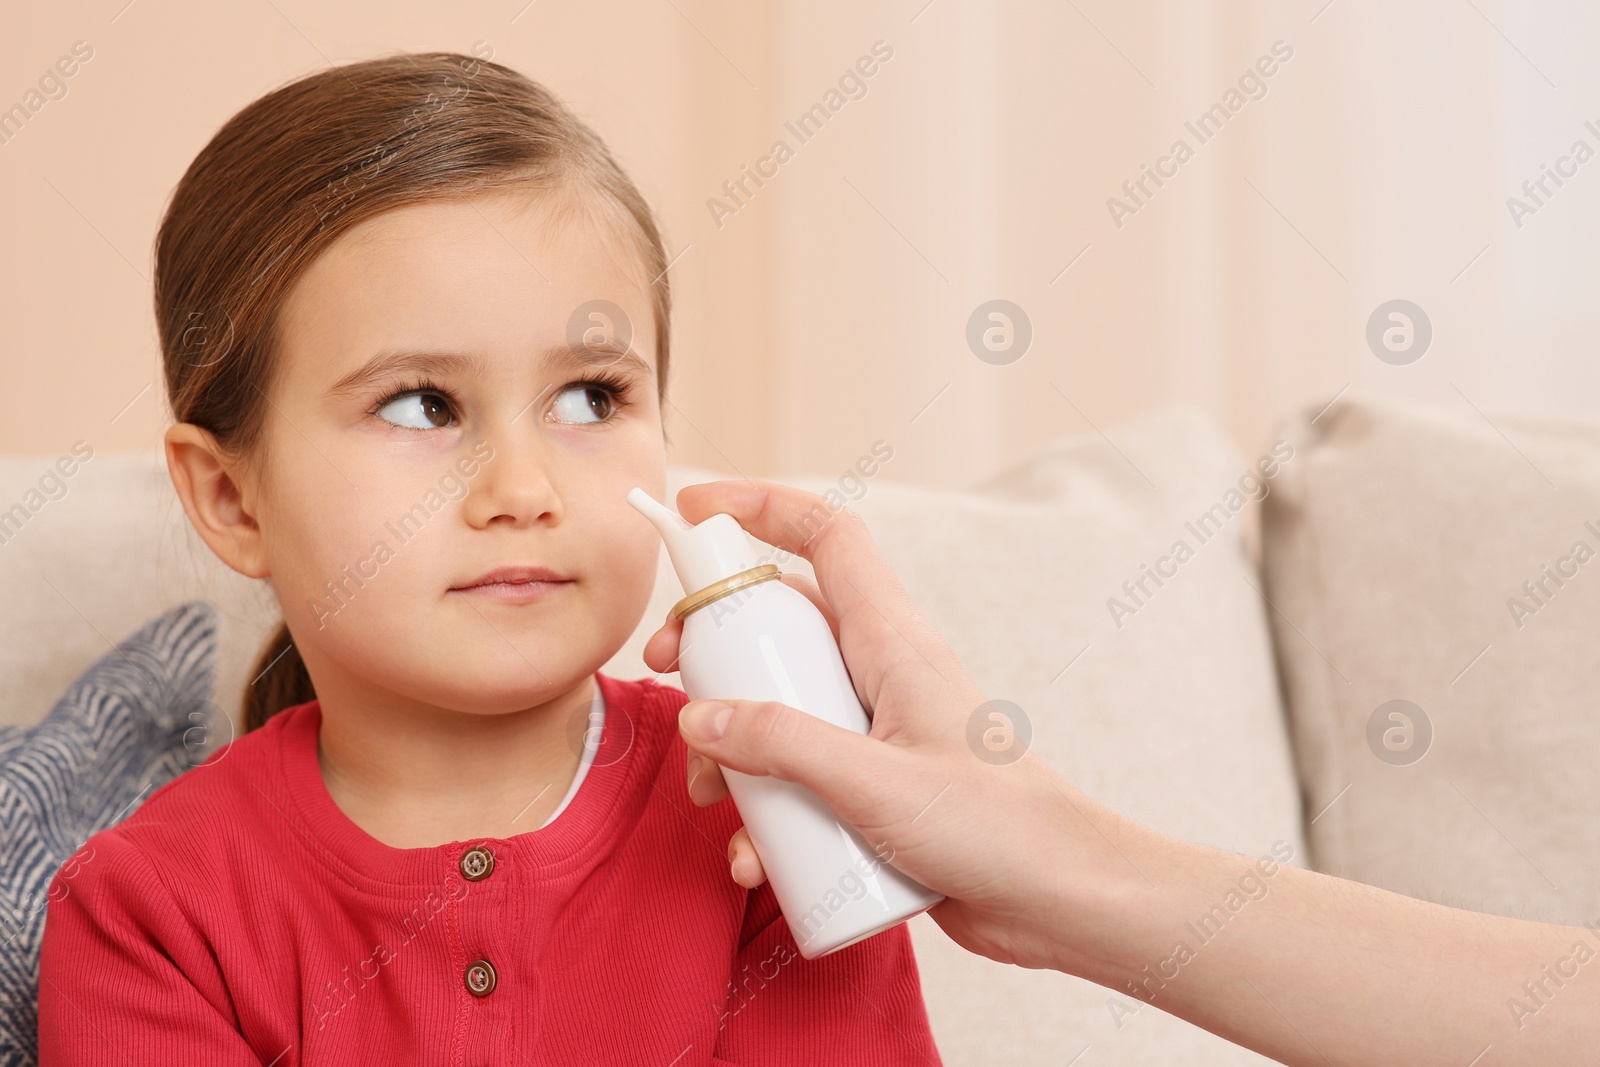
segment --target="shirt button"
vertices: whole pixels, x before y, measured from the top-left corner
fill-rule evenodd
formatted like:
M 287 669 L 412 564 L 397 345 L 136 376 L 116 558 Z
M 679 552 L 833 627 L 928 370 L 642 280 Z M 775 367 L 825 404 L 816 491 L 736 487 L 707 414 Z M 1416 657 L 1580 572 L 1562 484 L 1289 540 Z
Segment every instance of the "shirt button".
M 467 880 L 475 882 L 488 877 L 494 869 L 494 856 L 490 850 L 480 845 L 466 851 L 460 861 L 460 871 Z
M 467 989 L 476 997 L 485 997 L 494 990 L 497 980 L 495 970 L 487 960 L 480 959 L 471 963 L 465 971 L 464 978 Z

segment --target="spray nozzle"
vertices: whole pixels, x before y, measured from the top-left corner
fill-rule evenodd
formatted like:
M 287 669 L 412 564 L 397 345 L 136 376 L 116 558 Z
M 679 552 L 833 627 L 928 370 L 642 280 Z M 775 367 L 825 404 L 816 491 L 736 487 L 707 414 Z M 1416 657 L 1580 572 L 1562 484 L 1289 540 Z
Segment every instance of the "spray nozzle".
M 698 525 L 690 524 L 674 510 L 655 500 L 641 488 L 635 487 L 625 495 L 628 502 L 654 524 L 663 540 L 686 593 L 694 593 L 723 579 L 759 565 L 759 561 L 746 533 L 733 517 L 725 513 L 712 515 Z

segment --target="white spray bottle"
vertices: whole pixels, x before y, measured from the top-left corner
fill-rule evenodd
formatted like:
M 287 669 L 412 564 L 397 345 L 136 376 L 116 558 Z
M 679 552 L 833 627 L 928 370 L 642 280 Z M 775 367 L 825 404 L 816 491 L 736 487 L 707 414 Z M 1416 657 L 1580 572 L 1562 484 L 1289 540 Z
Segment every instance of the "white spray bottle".
M 825 616 L 803 594 L 780 582 L 776 564 L 759 564 L 748 535 L 730 514 L 715 514 L 695 526 L 636 486 L 625 498 L 658 528 L 686 594 L 673 611 L 683 621 L 679 661 L 683 689 L 690 699 L 775 700 L 865 736 L 870 727 Z M 878 851 L 812 792 L 797 783 L 723 768 L 723 774 L 802 957 L 814 959 L 893 927 L 945 899 L 887 865 L 892 856 Z

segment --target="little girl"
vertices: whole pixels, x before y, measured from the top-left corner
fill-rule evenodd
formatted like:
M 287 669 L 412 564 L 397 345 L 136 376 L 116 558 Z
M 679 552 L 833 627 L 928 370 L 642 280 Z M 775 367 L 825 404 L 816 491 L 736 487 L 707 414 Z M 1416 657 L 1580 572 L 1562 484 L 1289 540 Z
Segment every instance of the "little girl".
M 801 959 L 768 885 L 749 891 L 732 881 L 723 845 L 741 824 L 730 803 L 700 810 L 686 795 L 679 689 L 598 672 L 635 630 L 648 603 L 660 550 L 658 534 L 624 499 L 634 485 L 663 498 L 669 310 L 666 256 L 649 208 L 598 137 L 545 89 L 503 66 L 449 53 L 393 56 L 318 72 L 268 94 L 232 118 L 195 159 L 175 191 L 156 240 L 155 303 L 174 424 L 165 437 L 168 468 L 189 520 L 211 549 L 238 573 L 270 580 L 285 622 L 262 655 L 244 703 L 247 732 L 91 840 L 95 858 L 48 907 L 38 1007 L 42 1064 L 657 1064 L 938 1064 L 905 925 L 814 961 Z

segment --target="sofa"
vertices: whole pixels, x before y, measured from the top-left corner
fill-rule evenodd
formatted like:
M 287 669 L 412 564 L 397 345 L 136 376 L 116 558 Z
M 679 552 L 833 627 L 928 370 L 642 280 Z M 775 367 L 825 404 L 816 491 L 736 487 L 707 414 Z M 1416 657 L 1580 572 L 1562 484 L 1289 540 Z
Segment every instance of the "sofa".
M 944 634 L 987 694 L 1020 707 L 1034 749 L 1064 777 L 1124 813 L 1174 836 L 1255 856 L 1288 852 L 1293 862 L 1457 907 L 1573 924 L 1600 917 L 1600 779 L 1600 652 L 1600 479 L 1600 424 L 1480 416 L 1347 394 L 1291 414 L 1257 455 L 1242 455 L 1204 414 L 1189 408 L 1158 409 L 1096 433 L 1057 436 L 976 485 L 934 489 L 896 482 L 893 457 L 845 473 L 781 478 L 815 492 L 835 491 L 863 516 L 916 602 Z M 189 527 L 158 453 L 92 454 L 61 475 L 60 455 L 0 459 L 0 577 L 9 630 L 0 644 L 0 722 L 15 745 L 41 722 L 84 671 L 152 617 L 195 599 L 213 605 L 217 640 L 205 748 L 228 740 L 252 663 L 278 618 L 270 589 L 223 568 Z M 910 924 L 934 1032 L 945 1064 L 1228 1065 L 1271 1062 L 1128 995 L 1061 974 L 1004 966 L 963 952 L 924 914 Z M 603 669 L 619 678 L 647 675 L 640 649 L 682 592 L 663 551 L 654 597 L 635 635 Z M 7 940 L 12 1001 L 27 996 L 25 938 Z M 668 491 L 722 474 L 675 464 Z M 0 1062 L 32 1062 L 25 1048 Z M 0 901 L 14 918 L 27 902 Z M 92 765 L 78 789 L 96 789 Z M 170 735 L 195 744 L 193 727 Z

